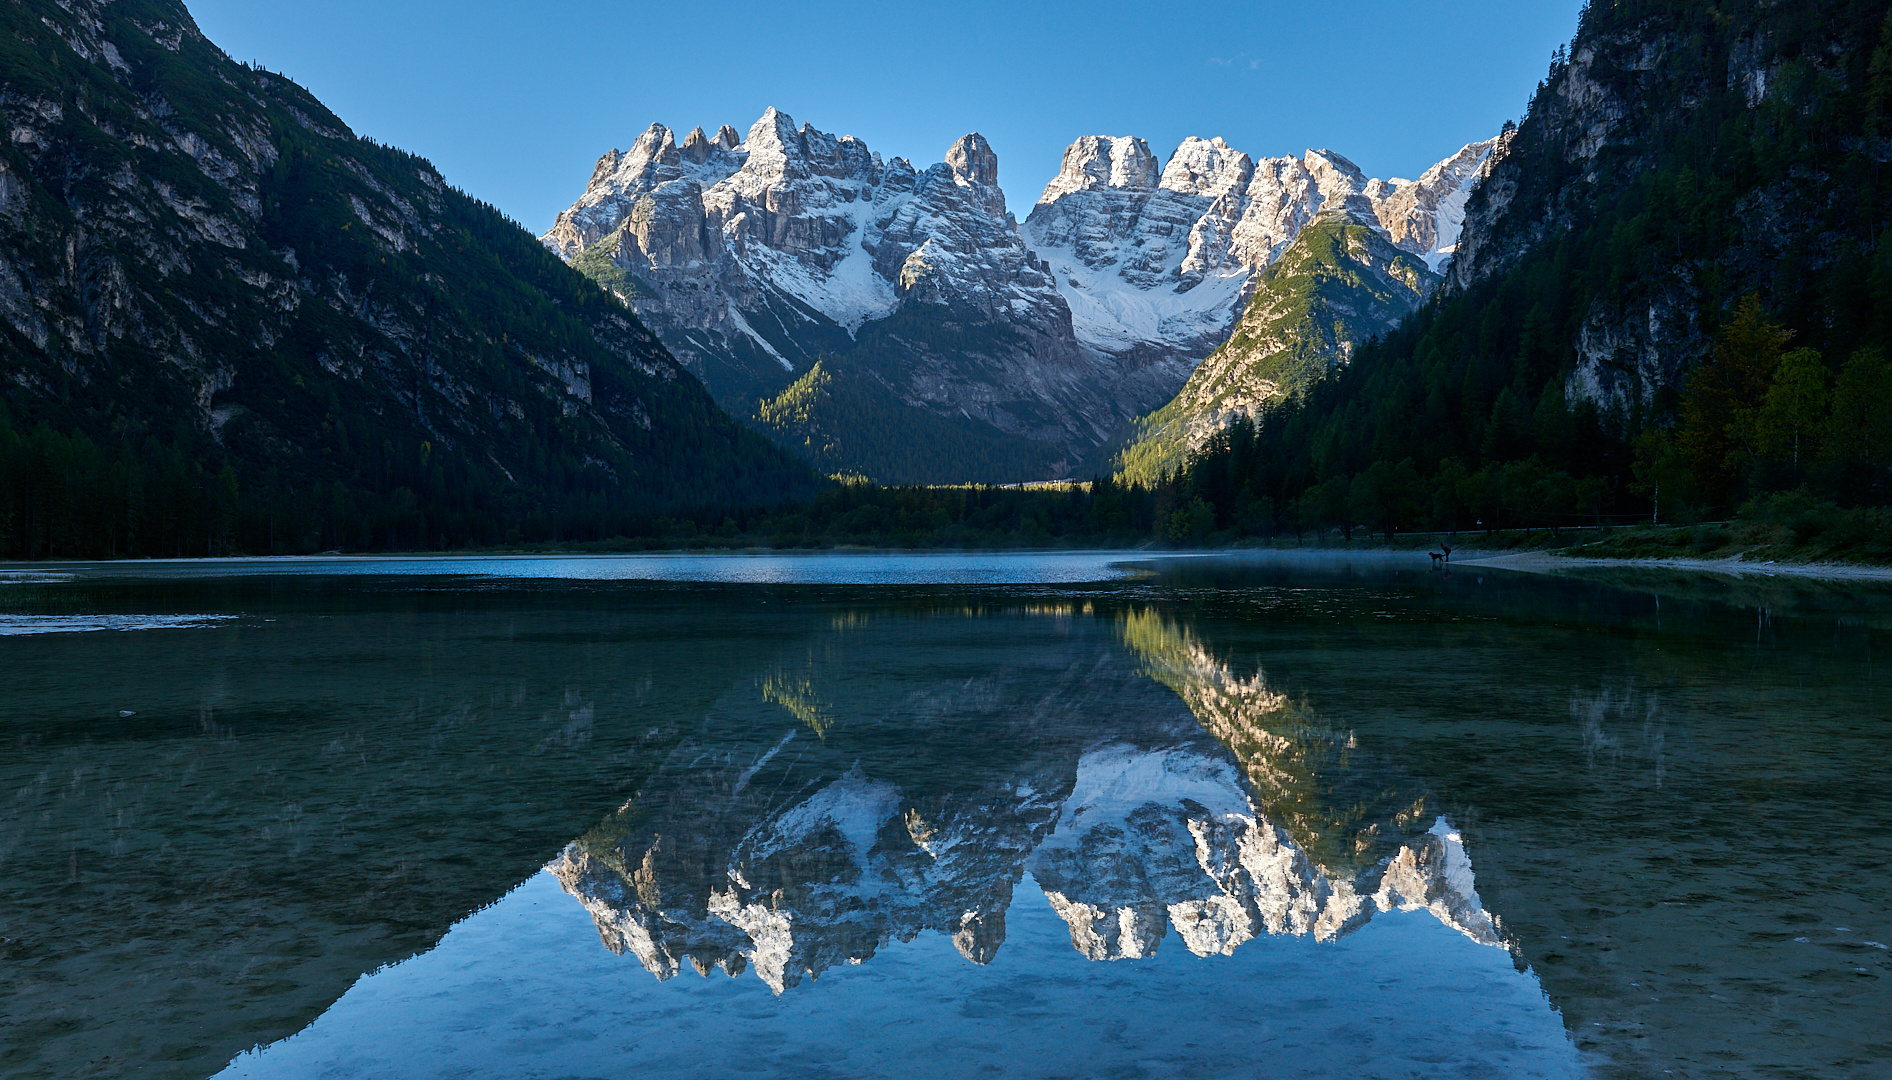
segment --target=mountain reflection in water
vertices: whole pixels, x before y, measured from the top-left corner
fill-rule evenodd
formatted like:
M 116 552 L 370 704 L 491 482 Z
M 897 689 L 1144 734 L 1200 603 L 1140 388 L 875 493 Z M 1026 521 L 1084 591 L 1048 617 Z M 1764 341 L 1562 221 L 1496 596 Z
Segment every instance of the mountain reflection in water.
M 1152 956 L 1171 928 L 1195 956 L 1226 955 L 1262 933 L 1335 940 L 1383 911 L 1424 909 L 1475 943 L 1501 945 L 1495 921 L 1482 908 L 1460 835 L 1428 805 L 1424 789 L 1313 709 L 1270 686 L 1264 673 L 1236 674 L 1184 629 L 1147 609 L 1118 616 L 1116 643 L 1073 634 L 1059 649 L 1012 653 L 962 639 L 990 629 L 951 627 L 934 618 L 846 616 L 800 656 L 727 696 L 622 810 L 570 844 L 548 868 L 591 915 L 606 946 L 666 980 L 683 968 L 755 974 L 777 994 L 836 965 L 864 963 L 889 942 L 939 930 L 974 964 L 990 963 L 1003 945 L 1014 888 L 1029 873 L 1083 955 L 1099 961 Z
M 706 657 L 702 703 L 639 768 L 630 797 L 512 891 L 453 926 L 432 949 L 363 977 L 301 1033 L 235 1057 L 223 1075 L 235 1078 L 518 1076 L 1250 1076 L 1584 1075 L 1573 1044 L 1534 973 L 1513 958 L 1479 900 L 1465 848 L 1420 779 L 1336 719 L 1205 644 L 1188 625 L 1130 599 L 953 607 L 922 595 L 876 606 L 835 605 L 786 632 Z

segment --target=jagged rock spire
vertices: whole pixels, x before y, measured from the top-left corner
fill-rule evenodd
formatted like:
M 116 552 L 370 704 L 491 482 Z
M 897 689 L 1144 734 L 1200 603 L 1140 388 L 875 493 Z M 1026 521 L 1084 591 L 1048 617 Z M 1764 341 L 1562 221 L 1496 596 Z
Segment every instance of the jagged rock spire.
M 998 185 L 998 164 L 996 155 L 981 134 L 974 132 L 961 137 L 946 153 L 944 161 L 952 170 L 954 175 L 965 182 L 989 187 Z

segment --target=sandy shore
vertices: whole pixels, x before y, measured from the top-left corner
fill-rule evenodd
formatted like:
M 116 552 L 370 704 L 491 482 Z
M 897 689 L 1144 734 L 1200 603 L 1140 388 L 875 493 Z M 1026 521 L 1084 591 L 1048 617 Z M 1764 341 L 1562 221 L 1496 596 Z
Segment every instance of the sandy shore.
M 1482 566 L 1534 573 L 1552 574 L 1585 567 L 1652 569 L 1714 573 L 1737 577 L 1766 576 L 1788 576 L 1838 580 L 1892 581 L 1892 567 L 1867 566 L 1838 563 L 1798 563 L 1750 562 L 1738 558 L 1718 559 L 1657 558 L 1623 559 L 1566 557 L 1541 550 L 1453 559 L 1456 566 Z

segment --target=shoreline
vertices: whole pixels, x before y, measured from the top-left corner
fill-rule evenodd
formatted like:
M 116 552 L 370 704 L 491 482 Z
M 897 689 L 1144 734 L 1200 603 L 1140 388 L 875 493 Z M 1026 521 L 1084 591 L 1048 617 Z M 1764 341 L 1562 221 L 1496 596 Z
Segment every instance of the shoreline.
M 1750 562 L 1737 556 L 1723 559 L 1653 558 L 1598 558 L 1555 554 L 1558 549 L 1539 549 L 1471 558 L 1454 564 L 1513 570 L 1521 572 L 1554 575 L 1561 570 L 1587 568 L 1663 570 L 1713 574 L 1737 578 L 1789 576 L 1833 580 L 1892 581 L 1892 566 L 1826 562 L 1822 563 Z
M 1411 561 L 1414 566 L 1430 568 L 1424 547 L 1283 547 L 1157 548 L 1153 547 L 997 548 L 893 548 L 837 546 L 821 548 L 777 548 L 757 547 L 651 549 L 639 551 L 520 551 L 366 552 L 97 560 L 51 560 L 28 562 L 0 562 L 0 573 L 46 572 L 79 566 L 124 566 L 233 564 L 237 565 L 435 561 L 481 561 L 580 558 L 706 558 L 860 556 L 1118 555 L 1130 560 L 1220 557 L 1319 559 L 1369 558 L 1378 561 Z M 1562 555 L 1563 548 L 1497 549 L 1459 549 L 1450 567 L 1474 567 L 1549 575 L 1585 568 L 1658 570 L 1739 578 L 1781 576 L 1833 580 L 1892 581 L 1892 566 L 1833 562 L 1751 562 L 1738 556 L 1716 559 L 1669 557 L 1615 558 Z

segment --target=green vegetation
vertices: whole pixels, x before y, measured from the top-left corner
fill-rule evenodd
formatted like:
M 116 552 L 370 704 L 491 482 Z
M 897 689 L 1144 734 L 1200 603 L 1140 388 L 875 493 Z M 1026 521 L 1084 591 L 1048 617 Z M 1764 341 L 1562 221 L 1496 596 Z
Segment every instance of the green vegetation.
M 818 477 L 719 410 L 618 300 L 560 261 L 494 208 L 446 185 L 425 160 L 358 138 L 303 89 L 282 77 L 234 63 L 193 33 L 184 8 L 167 0 L 126 0 L 102 7 L 96 29 L 49 1 L 0 7 L 0 120 L 36 133 L 0 145 L 9 212 L 0 221 L 0 273 L 31 290 L 0 322 L 0 558 L 30 558 L 447 547 L 604 535 L 674 507 L 766 504 L 820 490 Z M 95 32 L 116 45 L 124 70 L 85 60 L 67 43 Z M 175 50 L 140 27 L 182 27 Z
M 1413 309 L 1438 280 L 1420 260 L 1392 246 L 1372 228 L 1343 213 L 1324 214 L 1308 225 L 1278 260 L 1263 272 L 1260 286 L 1221 352 L 1242 358 L 1242 371 L 1225 374 L 1219 384 L 1208 389 L 1207 403 L 1213 408 L 1247 384 L 1269 382 L 1279 396 L 1290 397 L 1311 385 L 1345 360 L 1353 345 L 1386 328 Z
M 811 368 L 775 398 L 758 403 L 756 425 L 824 473 L 896 484 L 944 483 L 962 479 L 997 481 L 1021 475 L 1044 475 L 1057 455 L 1056 447 L 1008 434 L 963 417 L 947 418 L 905 403 L 855 360 L 821 356 Z
M 1575 557 L 1640 559 L 1647 558 L 1740 558 L 1746 561 L 1892 563 L 1892 507 L 1842 507 L 1801 490 L 1758 497 L 1742 508 L 1739 518 L 1730 521 L 1678 526 L 1643 526 L 1617 531 L 1599 541 L 1562 548 L 1559 553 Z
M 1053 548 L 1134 546 L 1160 539 L 1158 497 L 1150 489 L 1126 488 L 1103 478 L 1089 485 L 1058 485 L 1027 489 L 975 485 L 886 487 L 864 482 L 842 484 L 805 501 L 786 502 L 772 508 L 730 511 L 714 507 L 629 523 L 622 534 L 598 543 L 563 545 L 591 550 L 642 550 L 680 548 L 821 548 L 839 546 L 918 548 Z
M 1308 224 L 1284 253 L 1261 274 L 1256 289 L 1228 341 L 1202 362 L 1175 399 L 1138 421 L 1136 433 L 1115 464 L 1124 480 L 1150 486 L 1177 472 L 1217 428 L 1234 415 L 1252 415 L 1272 402 L 1296 396 L 1346 360 L 1356 344 L 1390 327 L 1414 308 L 1439 280 L 1417 259 L 1396 248 L 1370 227 L 1343 211 L 1325 214 Z
M 622 243 L 621 234 L 613 234 L 602 238 L 585 249 L 572 263 L 572 267 L 623 301 L 629 302 L 641 296 L 651 295 L 652 291 L 647 285 L 615 262 L 614 258 Z
M 1723 519 L 1791 491 L 1850 515 L 1848 529 L 1883 527 L 1881 517 L 1858 510 L 1892 503 L 1892 258 L 1892 178 L 1879 163 L 1892 125 L 1892 19 L 1886 4 L 1833 0 L 1795 5 L 1599 0 L 1587 9 L 1572 53 L 1586 56 L 1584 93 L 1608 94 L 1633 105 L 1614 138 L 1582 159 L 1583 117 L 1573 114 L 1572 63 L 1560 53 L 1497 173 L 1472 199 L 1474 219 L 1497 188 L 1510 208 L 1479 241 L 1486 252 L 1513 252 L 1489 273 L 1430 303 L 1303 394 L 1217 435 L 1174 483 L 1176 505 L 1212 509 L 1211 535 L 1263 535 L 1318 526 L 1385 533 L 1422 528 L 1561 527 L 1589 523 Z M 1584 335 L 1665 313 L 1701 334 L 1692 358 L 1685 339 L 1668 347 L 1680 370 L 1654 371 L 1636 354 L 1586 361 L 1606 393 L 1567 397 Z M 1740 50 L 1768 77 L 1764 97 L 1727 75 Z M 1652 68 L 1636 59 L 1659 45 L 1665 60 Z M 1858 540 L 1848 549 L 1867 555 L 1876 541 Z

